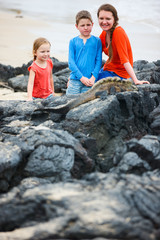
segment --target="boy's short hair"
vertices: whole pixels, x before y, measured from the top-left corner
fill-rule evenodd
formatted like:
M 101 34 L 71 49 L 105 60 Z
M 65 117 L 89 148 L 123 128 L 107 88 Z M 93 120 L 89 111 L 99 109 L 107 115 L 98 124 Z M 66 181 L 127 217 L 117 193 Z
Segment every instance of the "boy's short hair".
M 79 12 L 78 12 L 76 16 L 76 22 L 77 26 L 79 22 L 81 19 L 89 19 L 92 23 L 93 21 L 91 15 L 88 11 L 84 10 L 83 10 Z

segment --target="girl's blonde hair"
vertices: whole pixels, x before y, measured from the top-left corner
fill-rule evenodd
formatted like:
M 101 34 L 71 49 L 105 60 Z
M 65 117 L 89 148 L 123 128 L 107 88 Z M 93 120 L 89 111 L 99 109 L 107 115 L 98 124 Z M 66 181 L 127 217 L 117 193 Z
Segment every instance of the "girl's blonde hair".
M 110 31 L 110 38 L 109 53 L 109 60 L 108 58 L 107 63 L 111 62 L 111 61 L 113 57 L 112 42 L 112 36 L 115 29 L 118 24 L 118 20 L 119 20 L 118 16 L 117 11 L 112 5 L 108 4 L 104 4 L 100 6 L 97 12 L 97 16 L 99 19 L 99 15 L 100 11 L 105 10 L 103 11 L 108 11 L 112 13 L 114 18 L 114 22 L 113 26 Z
M 36 59 L 36 55 L 35 55 L 38 49 L 41 45 L 46 43 L 50 45 L 51 46 L 50 42 L 45 38 L 41 37 L 39 38 L 38 38 L 34 41 L 33 45 L 33 49 L 32 53 L 33 51 L 33 57 L 35 61 Z

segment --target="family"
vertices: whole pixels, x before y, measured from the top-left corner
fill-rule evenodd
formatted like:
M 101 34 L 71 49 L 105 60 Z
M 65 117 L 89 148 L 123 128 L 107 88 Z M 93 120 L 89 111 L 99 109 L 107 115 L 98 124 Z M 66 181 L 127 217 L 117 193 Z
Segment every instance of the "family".
M 122 79 L 131 78 L 135 84 L 149 84 L 149 81 L 139 81 L 137 78 L 133 69 L 133 61 L 132 50 L 128 36 L 122 27 L 118 25 L 118 16 L 117 11 L 111 4 L 104 4 L 99 7 L 97 13 L 98 21 L 102 31 L 99 37 L 91 35 L 93 25 L 93 21 L 90 13 L 84 9 L 76 14 L 76 23 L 75 25 L 79 32 L 79 35 L 70 40 L 69 47 L 69 53 L 68 60 L 69 68 L 71 71 L 67 86 L 66 95 L 70 95 L 79 94 L 88 91 L 93 86 L 95 82 L 103 78 L 116 76 Z M 28 90 L 28 102 L 38 98 L 49 99 L 55 96 L 54 87 L 54 83 L 52 73 L 53 64 L 50 58 L 50 52 L 51 44 L 46 38 L 39 38 L 34 41 L 33 50 L 34 61 L 28 69 L 29 71 Z M 102 51 L 109 57 L 102 68 L 102 66 Z

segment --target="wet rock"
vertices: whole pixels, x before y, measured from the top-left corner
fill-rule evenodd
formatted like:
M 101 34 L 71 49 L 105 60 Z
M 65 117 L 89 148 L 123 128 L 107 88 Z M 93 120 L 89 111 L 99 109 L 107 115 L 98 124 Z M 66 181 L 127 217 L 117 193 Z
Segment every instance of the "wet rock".
M 159 213 L 160 205 L 160 172 L 151 172 L 141 176 L 131 175 L 123 175 L 95 173 L 85 176 L 83 180 L 75 181 L 64 183 L 48 184 L 46 183 L 34 185 L 25 190 L 24 182 L 17 188 L 12 189 L 9 193 L 1 195 L 0 204 L 0 226 L 1 230 L 0 237 L 3 240 L 9 238 L 13 238 L 21 240 L 43 239 L 92 239 L 100 237 L 115 239 L 151 240 L 154 239 L 158 240 L 159 234 L 158 230 L 160 227 Z

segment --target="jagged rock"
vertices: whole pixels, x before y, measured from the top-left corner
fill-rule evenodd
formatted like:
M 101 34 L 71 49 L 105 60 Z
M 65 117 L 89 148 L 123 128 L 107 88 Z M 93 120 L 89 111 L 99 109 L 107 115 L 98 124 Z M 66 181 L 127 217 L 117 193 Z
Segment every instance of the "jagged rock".
M 108 171 L 107 165 L 110 163 L 109 169 L 113 166 L 111 163 L 115 149 L 120 146 L 124 139 L 143 136 L 145 134 L 149 131 L 149 114 L 157 105 L 158 98 L 157 94 L 153 94 L 147 91 L 148 92 L 129 92 L 119 93 L 115 96 L 112 95 L 108 96 L 106 100 L 102 101 L 97 99 L 92 101 L 93 102 L 86 103 L 68 112 L 65 119 L 62 122 L 62 127 L 72 133 L 79 131 L 84 133 L 90 137 L 96 140 L 98 152 L 98 160 L 96 159 L 100 169 L 104 168 Z
M 43 125 L 36 127 L 27 127 L 20 131 L 21 133 L 16 136 L 10 136 L 6 135 L 3 139 L 4 142 L 0 153 L 1 161 L 0 163 L 1 179 L 6 182 L 6 189 L 4 189 L 4 181 L 0 188 L 1 191 L 6 190 L 11 187 L 15 185 L 19 180 L 29 176 L 32 177 L 37 177 L 49 179 L 51 182 L 55 182 L 59 181 L 64 180 L 71 177 L 71 172 L 74 177 L 84 176 L 84 173 L 92 171 L 94 163 L 88 156 L 86 151 L 81 145 L 75 138 L 65 131 L 59 130 L 52 130 Z M 8 154 L 6 158 L 2 159 L 2 155 L 6 152 L 8 147 Z M 6 161 L 9 164 L 5 164 Z
M 11 239 L 22 240 L 37 240 L 56 239 L 67 240 L 71 239 L 116 240 L 160 240 L 160 234 L 160 188 L 160 152 L 159 115 L 160 90 L 159 77 L 160 61 L 149 63 L 145 61 L 138 61 L 135 66 L 139 74 L 155 84 L 138 86 L 138 92 L 124 92 L 94 100 L 72 109 L 67 114 L 48 112 L 44 108 L 65 105 L 73 99 L 66 96 L 56 97 L 52 101 L 44 100 L 37 100 L 33 102 L 19 101 L 0 101 L 0 188 L 1 192 L 0 197 L 0 239 L 5 240 Z M 54 74 L 56 88 L 64 92 L 68 81 L 69 71 L 67 63 L 61 64 L 55 61 L 54 65 L 57 70 Z M 17 76 L 16 74 L 24 74 L 27 69 L 26 65 L 18 69 L 7 66 L 4 74 L 4 65 L 0 70 L 2 80 Z
M 160 211 L 160 171 L 153 172 L 140 176 L 130 174 L 126 175 L 109 174 L 95 173 L 85 176 L 83 180 L 75 181 L 64 183 L 48 184 L 44 182 L 42 184 L 34 179 L 27 189 L 26 186 L 27 182 L 31 183 L 31 179 L 21 183 L 19 187 L 14 188 L 6 194 L 1 195 L 0 202 L 0 232 L 0 240 L 13 239 L 19 240 L 46 239 L 92 239 L 100 237 L 115 239 L 150 240 L 154 239 L 158 240 L 160 236 L 159 230 L 160 228 L 160 221 L 159 217 Z
M 15 144 L 8 143 L 4 143 L 0 142 L 0 191 L 6 191 L 9 187 L 9 183 L 14 175 L 17 167 L 22 161 L 21 149 Z
M 158 105 L 158 107 L 153 110 L 150 114 L 149 116 L 151 124 L 150 126 L 154 134 L 160 135 L 160 105 Z
M 110 170 L 111 172 L 124 173 L 132 173 L 140 175 L 145 172 L 148 171 L 156 169 L 160 169 L 160 140 L 157 136 L 151 135 L 145 135 L 145 136 L 138 140 L 139 139 L 132 139 L 124 143 L 119 147 L 116 150 L 114 154 L 113 163 L 114 161 L 114 167 Z
M 27 91 L 28 77 L 27 75 L 23 76 L 19 75 L 21 76 L 18 76 L 13 78 L 9 78 L 8 83 L 9 86 L 13 88 L 15 92 L 17 91 L 21 91 L 25 92 Z
M 135 62 L 134 63 L 134 67 L 133 65 L 137 78 L 140 80 L 144 80 L 144 79 L 150 82 L 151 83 L 155 83 L 160 84 L 160 66 L 159 61 L 157 61 L 149 63 L 148 61 L 143 60 L 139 60 Z

